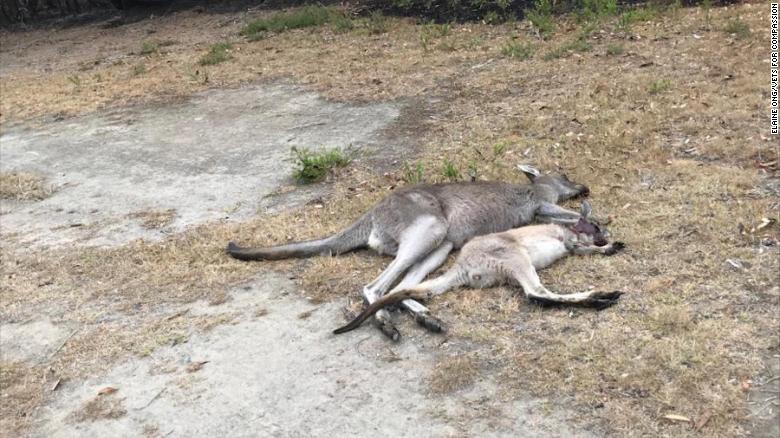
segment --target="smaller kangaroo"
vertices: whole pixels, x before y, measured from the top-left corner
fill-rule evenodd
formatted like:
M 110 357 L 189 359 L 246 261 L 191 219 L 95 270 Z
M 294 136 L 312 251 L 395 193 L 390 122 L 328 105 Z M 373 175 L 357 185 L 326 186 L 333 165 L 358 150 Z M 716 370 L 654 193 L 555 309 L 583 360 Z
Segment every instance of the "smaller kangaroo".
M 622 242 L 607 243 L 608 233 L 597 224 L 588 220 L 592 209 L 586 200 L 581 205 L 580 217 L 576 224 L 569 226 L 551 224 L 526 226 L 503 232 L 476 237 L 464 245 L 453 266 L 441 276 L 410 287 L 396 290 L 371 303 L 366 309 L 347 325 L 335 330 L 335 334 L 345 333 L 359 327 L 362 322 L 384 307 L 406 299 L 429 299 L 460 286 L 467 286 L 480 289 L 504 283 L 509 283 L 521 286 L 526 296 L 544 305 L 578 305 L 603 309 L 616 303 L 622 292 L 585 292 L 562 295 L 550 291 L 541 284 L 537 271 L 570 254 L 582 255 L 600 253 L 610 257 L 625 247 Z

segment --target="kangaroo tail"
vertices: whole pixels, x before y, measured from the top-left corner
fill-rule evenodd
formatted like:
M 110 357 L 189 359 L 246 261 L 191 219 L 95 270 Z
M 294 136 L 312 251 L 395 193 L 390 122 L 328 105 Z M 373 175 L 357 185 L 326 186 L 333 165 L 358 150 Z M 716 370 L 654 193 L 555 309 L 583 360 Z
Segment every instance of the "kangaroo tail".
M 341 254 L 367 245 L 369 235 L 372 227 L 371 217 L 368 212 L 361 217 L 346 229 L 330 237 L 270 247 L 248 248 L 241 247 L 232 242 L 228 243 L 226 251 L 230 256 L 240 260 L 274 260 L 292 258 L 300 258 L 326 254 Z
M 419 291 L 420 293 L 416 294 L 417 291 L 409 289 L 405 289 L 389 294 L 377 300 L 362 311 L 360 314 L 347 324 L 333 331 L 334 334 L 342 334 L 353 330 L 357 328 L 366 320 L 384 307 L 404 300 L 408 298 L 415 298 L 422 299 L 428 294 L 424 291 Z
M 384 307 L 397 303 L 406 299 L 428 299 L 432 297 L 443 293 L 455 287 L 462 285 L 466 283 L 466 277 L 462 270 L 456 266 L 447 271 L 446 273 L 434 279 L 426 281 L 410 288 L 398 290 L 390 293 L 373 302 L 356 317 L 346 325 L 333 331 L 334 334 L 340 334 L 348 332 L 357 328 L 367 319 Z

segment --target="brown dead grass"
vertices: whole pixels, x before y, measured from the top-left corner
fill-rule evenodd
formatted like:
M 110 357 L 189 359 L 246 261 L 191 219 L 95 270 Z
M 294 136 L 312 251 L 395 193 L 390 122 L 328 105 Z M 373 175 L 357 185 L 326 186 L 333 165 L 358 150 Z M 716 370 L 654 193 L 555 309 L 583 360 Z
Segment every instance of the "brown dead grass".
M 2 400 L 0 404 L 0 430 L 13 436 L 13 432 L 18 430 L 20 424 L 25 424 L 29 419 L 30 414 L 43 400 L 43 390 L 46 386 L 46 374 L 42 368 L 19 363 L 2 361 L 0 365 L 0 388 L 2 392 Z
M 72 419 L 78 422 L 95 421 L 101 420 L 121 418 L 127 413 L 123 403 L 123 399 L 113 395 L 98 395 L 92 399 L 85 403 L 77 410 L 72 413 Z
M 543 281 L 553 290 L 574 291 L 589 287 L 627 292 L 619 305 L 604 312 L 540 309 L 526 304 L 508 288 L 457 292 L 430 304 L 449 325 L 451 340 L 475 347 L 474 356 L 442 359 L 432 373 L 432 389 L 444 392 L 468 385 L 482 371 L 500 377 L 505 398 L 531 394 L 574 399 L 584 422 L 596 422 L 618 436 L 692 436 L 691 424 L 667 421 L 662 416 L 675 413 L 694 420 L 711 416 L 701 433 L 711 436 L 744 436 L 748 422 L 742 382 L 757 376 L 773 345 L 780 295 L 776 280 L 778 224 L 753 233 L 739 234 L 738 224 L 749 230 L 766 217 L 777 218 L 776 168 L 763 166 L 777 156 L 777 145 L 768 138 L 765 116 L 764 44 L 757 35 L 736 39 L 715 30 L 737 17 L 754 29 L 765 28 L 763 6 L 747 4 L 712 10 L 709 25 L 702 10 L 690 9 L 621 31 L 609 20 L 588 39 L 594 49 L 549 61 L 539 56 L 523 61 L 500 57 L 500 47 L 510 40 L 531 41 L 542 54 L 578 37 L 580 27 L 564 20 L 556 37 L 537 42 L 523 25 L 458 25 L 429 51 L 420 46 L 420 27 L 406 20 L 393 20 L 388 35 L 334 34 L 328 29 L 293 31 L 253 43 L 236 43 L 232 61 L 206 69 L 193 69 L 204 46 L 238 33 L 239 24 L 227 24 L 213 35 L 202 30 L 235 17 L 201 16 L 187 12 L 102 33 L 99 62 L 77 67 L 94 55 L 71 42 L 96 32 L 94 27 L 68 29 L 57 35 L 10 35 L 0 59 L 10 72 L 1 79 L 3 121 L 17 121 L 52 114 L 80 114 L 104 106 L 184 95 L 206 87 L 233 85 L 259 78 L 290 78 L 334 98 L 348 100 L 387 99 L 428 93 L 446 100 L 423 139 L 428 146 L 420 159 L 427 180 L 443 180 L 440 170 L 445 157 L 465 175 L 472 168 L 481 179 L 522 180 L 512 168 L 519 162 L 530 162 L 544 169 L 561 169 L 590 186 L 595 211 L 616 216 L 610 231 L 629 246 L 627 252 L 614 258 L 570 258 L 542 273 Z M 174 313 L 177 305 L 201 298 L 219 303 L 228 287 L 250 279 L 259 265 L 236 262 L 223 255 L 223 243 L 270 244 L 324 235 L 343 227 L 400 182 L 402 171 L 384 178 L 355 169 L 341 175 L 324 208 L 292 211 L 238 225 L 209 224 L 156 243 L 138 241 L 122 247 L 20 255 L 12 243 L 2 247 L 3 320 L 27 318 L 47 310 L 69 311 L 84 327 L 50 364 L 58 375 L 75 379 L 95 372 L 130 351 L 144 355 L 158 346 L 185 340 L 192 323 Z M 296 274 L 304 295 L 317 302 L 352 295 L 379 272 L 388 260 L 359 253 L 343 257 L 263 263 L 263 267 Z M 175 38 L 179 42 L 143 59 L 148 73 L 130 76 L 139 55 L 129 55 L 153 26 L 159 39 Z M 13 372 L 14 387 L 39 391 L 38 369 L 22 367 Z M 63 51 L 43 74 L 41 64 L 51 51 Z M 623 55 L 605 56 L 608 45 L 623 45 Z M 25 419 L 16 415 L 10 422 L 11 430 L 22 430 Z M 467 357 L 491 357 L 488 370 Z M 106 315 L 123 315 L 112 323 L 96 324 Z M 740 260 L 746 269 L 732 269 L 725 259 Z M 652 90 L 651 83 L 666 81 L 664 91 Z M 30 410 L 41 399 L 30 396 L 26 405 Z
M 176 216 L 176 209 L 167 209 L 165 210 L 153 210 L 137 212 L 129 214 L 127 218 L 138 220 L 143 227 L 149 229 L 160 229 L 166 227 L 172 223 Z
M 28 172 L 0 172 L 0 199 L 21 200 L 41 200 L 50 196 L 54 189 L 47 185 L 42 177 Z
M 459 355 L 439 359 L 435 365 L 431 375 L 429 384 L 431 389 L 434 393 L 442 394 L 466 388 L 474 383 L 479 371 L 477 360 L 473 356 L 467 355 Z

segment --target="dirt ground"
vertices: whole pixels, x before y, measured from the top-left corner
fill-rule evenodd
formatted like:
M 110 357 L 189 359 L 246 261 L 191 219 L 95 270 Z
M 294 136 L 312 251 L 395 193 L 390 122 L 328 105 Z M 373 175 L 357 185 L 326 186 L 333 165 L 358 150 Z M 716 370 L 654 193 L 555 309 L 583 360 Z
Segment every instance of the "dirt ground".
M 778 140 L 768 134 L 767 7 L 759 2 L 721 8 L 672 9 L 627 26 L 615 17 L 586 22 L 562 16 L 552 37 L 542 40 L 527 23 L 426 25 L 407 19 L 354 18 L 354 28 L 343 33 L 331 25 L 285 32 L 250 43 L 239 34 L 249 20 L 275 12 L 255 9 L 225 14 L 199 7 L 109 28 L 104 23 L 0 34 L 0 156 L 2 267 L 0 430 L 9 436 L 187 436 L 196 431 L 251 436 L 377 435 L 492 436 L 777 436 L 780 384 L 780 287 L 778 283 Z M 243 264 L 223 255 L 225 241 L 266 244 L 319 236 L 343 227 L 388 191 L 421 177 L 428 181 L 474 178 L 522 181 L 513 166 L 522 162 L 565 173 L 590 187 L 595 212 L 613 217 L 610 232 L 629 246 L 616 258 L 570 258 L 541 274 L 551 290 L 616 289 L 627 291 L 618 306 L 602 312 L 534 308 L 509 288 L 458 291 L 429 304 L 450 329 L 446 335 L 429 335 L 398 313 L 402 342 L 393 345 L 369 327 L 338 338 L 329 334 L 359 302 L 359 290 L 389 261 L 361 251 L 344 257 Z M 290 181 L 289 146 L 359 146 L 362 155 L 323 184 L 300 187 Z M 230 60 L 211 67 L 198 64 L 211 43 L 231 42 Z M 523 57 L 507 56 L 520 46 L 529 48 Z

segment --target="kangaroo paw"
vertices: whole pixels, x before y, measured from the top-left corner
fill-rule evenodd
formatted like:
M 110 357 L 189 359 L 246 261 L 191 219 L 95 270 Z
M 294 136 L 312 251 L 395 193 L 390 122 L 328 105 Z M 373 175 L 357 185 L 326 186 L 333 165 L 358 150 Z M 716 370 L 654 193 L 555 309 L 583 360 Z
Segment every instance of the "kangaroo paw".
M 588 300 L 587 305 L 596 309 L 597 310 L 602 310 L 615 305 L 618 301 L 623 292 L 619 291 L 615 291 L 611 292 L 600 292 L 596 293 Z
M 400 339 L 400 333 L 390 320 L 385 318 L 375 317 L 374 320 L 374 324 L 383 334 L 394 342 L 398 342 Z
M 426 312 L 415 313 L 415 319 L 418 324 L 424 327 L 429 331 L 436 333 L 440 333 L 446 331 L 446 329 L 442 321 Z
M 611 246 L 605 253 L 605 255 L 610 256 L 614 255 L 619 252 L 625 249 L 625 245 L 623 242 L 617 241 L 618 242 L 613 242 Z

